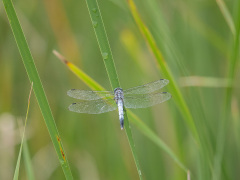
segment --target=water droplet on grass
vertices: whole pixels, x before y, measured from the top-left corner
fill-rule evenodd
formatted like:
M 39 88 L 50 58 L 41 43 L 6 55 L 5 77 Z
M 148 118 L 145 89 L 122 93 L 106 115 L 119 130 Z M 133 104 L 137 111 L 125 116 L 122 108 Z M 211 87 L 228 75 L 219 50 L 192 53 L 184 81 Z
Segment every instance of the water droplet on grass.
M 141 170 L 138 170 L 139 175 L 141 176 L 142 174 L 141 175 Z
M 99 24 L 95 21 L 93 21 L 93 25 L 95 29 L 98 25 Z
M 92 10 L 95 14 L 97 12 L 97 8 L 93 8 Z
M 103 59 L 106 59 L 104 60 L 108 59 L 108 53 L 104 52 L 103 54 L 102 52 Z

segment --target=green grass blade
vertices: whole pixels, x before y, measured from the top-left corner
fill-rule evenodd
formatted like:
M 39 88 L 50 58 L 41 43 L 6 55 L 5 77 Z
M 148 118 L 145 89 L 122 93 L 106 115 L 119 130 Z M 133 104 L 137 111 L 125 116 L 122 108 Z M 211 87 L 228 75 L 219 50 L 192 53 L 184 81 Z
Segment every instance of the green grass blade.
M 236 36 L 234 36 L 234 43 L 233 45 L 231 58 L 229 62 L 228 68 L 228 75 L 227 75 L 230 82 L 230 86 L 226 88 L 225 97 L 225 102 L 223 108 L 223 113 L 219 126 L 218 132 L 217 143 L 216 154 L 214 159 L 213 180 L 220 180 L 221 178 L 221 172 L 222 160 L 224 152 L 225 141 L 228 127 L 229 125 L 229 121 L 232 117 L 231 112 L 231 101 L 233 89 L 234 80 L 237 68 L 237 60 L 239 60 L 239 50 L 240 44 L 239 46 L 240 34 L 240 3 L 238 2 L 236 26 Z
M 158 146 L 166 152 L 179 166 L 180 167 L 181 167 L 187 174 L 188 170 L 184 165 L 177 157 L 174 153 L 159 137 L 143 123 L 133 112 L 129 111 L 128 110 L 131 122 L 135 124 L 143 134 L 156 144 Z
M 181 168 L 187 173 L 187 169 L 188 170 L 179 159 L 176 154 L 174 154 L 172 150 L 149 128 L 148 128 L 142 120 L 130 110 L 128 110 L 129 118 L 131 122 L 135 124 L 138 129 L 148 138 L 160 148 L 168 154 L 179 166 Z M 99 84 L 95 81 L 89 76 L 80 69 L 70 62 L 65 59 L 65 57 L 64 57 L 56 51 L 54 51 L 54 53 L 63 63 L 76 75 L 88 86 L 93 90 L 105 91 L 107 89 L 105 89 Z
M 173 75 L 165 61 L 162 54 L 158 48 L 155 41 L 152 36 L 150 32 L 143 22 L 139 15 L 139 14 L 133 0 L 128 0 L 129 7 L 132 14 L 139 28 L 155 57 L 157 61 L 156 63 L 161 70 L 163 74 L 170 82 L 168 86 L 169 89 L 172 94 L 173 98 L 175 101 L 182 114 L 183 115 L 186 122 L 197 143 L 200 144 L 199 134 L 198 133 L 192 116 L 182 95 L 177 84 Z
M 61 55 L 61 54 L 54 50 L 53 52 L 67 67 L 79 78 L 89 87 L 94 90 L 97 90 L 100 91 L 105 89 L 99 84 L 95 82 L 97 81 L 95 81 L 89 76 L 79 68 L 77 66 L 70 62 L 66 60 L 64 56 Z
M 23 133 L 21 143 L 19 152 L 18 157 L 17 163 L 16 166 L 14 175 L 13 179 L 16 180 L 18 180 L 19 172 L 21 158 L 23 143 L 24 145 L 24 138 L 25 132 L 27 121 L 28 114 L 30 105 L 30 100 L 33 84 L 32 82 L 30 92 L 29 94 L 28 103 L 26 115 L 25 120 Z
M 27 142 L 25 140 L 23 143 L 23 153 L 24 163 L 26 171 L 27 176 L 29 180 L 33 180 L 35 179 L 34 176 L 34 172 L 32 166 L 30 155 L 28 148 Z M 33 84 L 32 82 L 30 93 L 29 96 L 28 106 L 28 110 L 29 110 L 30 98 L 32 90 Z M 26 117 L 24 130 L 25 132 L 26 122 L 27 124 L 27 119 Z M 26 116 L 28 115 L 28 111 L 27 110 L 27 114 Z M 24 134 L 23 135 L 24 137 Z
M 97 1 L 93 0 L 86 0 L 92 23 L 94 28 L 94 30 L 100 49 L 100 51 L 102 55 L 108 76 L 113 90 L 118 87 L 120 87 L 120 86 L 116 70 L 112 54 L 111 50 L 106 33 L 102 18 L 101 16 L 99 7 Z
M 22 138 L 22 142 L 21 143 L 19 152 L 16 166 L 14 174 L 13 180 L 18 180 L 19 172 L 21 157 L 22 151 L 23 137 Z
M 3 2 L 9 21 L 11 27 L 18 47 L 20 53 L 26 70 L 30 81 L 34 83 L 34 85 L 33 89 L 40 108 L 46 124 L 51 138 L 59 159 L 64 173 L 67 180 L 68 179 L 73 179 L 70 168 L 63 150 L 62 144 L 59 137 L 60 137 L 52 114 L 44 91 L 42 85 L 41 81 L 36 68 L 31 54 L 25 38 L 21 27 L 19 22 L 11 0 L 3 0 Z
M 108 76 L 113 90 L 118 87 L 120 87 L 120 85 L 117 74 L 112 54 L 110 47 L 105 29 L 103 22 L 98 4 L 96 0 L 86 0 L 87 5 L 88 9 L 94 29 L 95 34 L 98 42 L 103 59 Z M 140 179 L 142 179 L 142 175 L 140 166 L 135 147 L 130 127 L 128 120 L 127 113 L 124 113 L 125 132 L 126 132 L 131 149 L 137 169 L 138 173 Z
M 31 160 L 29 151 L 28 146 L 26 140 L 23 144 L 23 153 L 24 163 L 26 171 L 27 177 L 28 180 L 33 180 L 35 179 L 34 174 L 34 173 Z
M 224 17 L 233 35 L 235 36 L 236 32 L 235 26 L 231 15 L 230 12 L 229 12 L 227 7 L 223 0 L 216 0 L 217 5 L 218 5 L 220 10 Z

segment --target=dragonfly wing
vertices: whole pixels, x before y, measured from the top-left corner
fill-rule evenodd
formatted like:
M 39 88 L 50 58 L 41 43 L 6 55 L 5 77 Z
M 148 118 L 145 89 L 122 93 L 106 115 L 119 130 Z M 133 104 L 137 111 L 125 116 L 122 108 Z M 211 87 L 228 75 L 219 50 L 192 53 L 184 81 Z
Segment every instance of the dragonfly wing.
M 71 104 L 68 109 L 71 111 L 79 113 L 97 114 L 103 113 L 115 110 L 117 109 L 117 105 L 114 100 L 115 99 L 97 99 L 99 100 L 85 101 L 84 101 L 76 103 Z
M 133 96 L 132 95 L 124 96 L 124 104 L 126 108 L 135 108 L 133 109 L 140 108 L 144 108 L 148 107 L 161 103 L 170 99 L 171 98 L 171 94 L 167 92 L 163 92 L 159 93 L 149 94 L 144 94 Z
M 114 94 L 112 92 L 108 91 L 94 91 L 82 90 L 76 89 L 72 89 L 68 91 L 67 90 L 67 95 L 74 98 L 84 100 L 95 100 L 106 97 L 109 98 L 107 97 L 111 98 L 110 97 L 114 98 Z
M 124 89 L 124 94 L 144 94 L 151 93 L 162 88 L 168 84 L 169 82 L 169 80 L 165 79 L 162 79 L 155 81 L 144 85 L 135 87 L 125 90 Z

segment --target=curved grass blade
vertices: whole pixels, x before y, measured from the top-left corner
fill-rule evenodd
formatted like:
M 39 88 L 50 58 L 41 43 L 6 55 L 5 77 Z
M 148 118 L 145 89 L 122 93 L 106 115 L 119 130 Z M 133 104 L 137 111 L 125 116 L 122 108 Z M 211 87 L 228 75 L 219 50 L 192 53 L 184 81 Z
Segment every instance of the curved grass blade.
M 187 173 L 187 169 L 188 170 L 183 163 L 183 162 L 180 161 L 176 154 L 174 154 L 173 150 L 172 150 L 149 128 L 148 128 L 142 120 L 130 110 L 128 110 L 129 117 L 131 122 L 134 123 L 137 128 L 147 137 L 160 148 L 168 154 L 179 166 L 181 168 Z M 54 54 L 62 61 L 63 61 L 66 66 L 76 75 L 88 86 L 93 90 L 106 91 L 103 87 L 86 74 L 83 71 L 78 68 L 73 64 L 65 59 L 62 55 L 55 51 Z M 97 87 L 97 89 L 96 89 L 92 87 Z
M 13 179 L 16 180 L 18 180 L 19 172 L 21 157 L 22 152 L 23 144 L 25 144 L 24 139 L 25 132 L 27 121 L 28 114 L 30 105 L 30 99 L 32 91 L 33 84 L 32 82 L 29 95 L 28 102 L 27 110 L 25 120 L 23 132 L 21 143 L 19 152 L 18 157 L 18 158 L 15 170 Z
M 46 97 L 43 89 L 42 84 L 35 65 L 31 54 L 27 43 L 22 30 L 12 3 L 11 0 L 3 0 L 3 2 L 9 21 L 11 27 L 18 47 L 20 53 L 27 73 L 30 81 L 34 83 L 34 85 L 33 89 L 40 108 L 45 121 L 47 127 L 52 141 L 58 156 L 60 162 L 64 173 L 67 180 L 68 179 L 73 179 L 69 165 L 64 153 L 63 149 L 62 144 L 58 139 L 59 139 L 59 134 L 52 114 Z
M 236 31 L 235 26 L 231 15 L 230 12 L 229 12 L 227 7 L 223 0 L 216 0 L 217 5 L 218 5 L 220 10 L 224 17 L 233 35 L 234 37 L 236 33 Z
M 188 126 L 193 136 L 198 144 L 200 144 L 200 140 L 199 135 L 194 122 L 193 118 L 185 101 L 181 93 L 173 75 L 165 61 L 161 52 L 158 48 L 155 41 L 147 27 L 145 25 L 140 17 L 136 7 L 133 1 L 134 0 L 128 0 L 128 4 L 131 12 L 141 32 L 145 38 L 147 42 L 157 61 L 156 63 L 159 68 L 165 76 L 171 83 L 168 86 L 174 99 Z
M 95 82 L 94 80 L 85 73 L 75 65 L 65 59 L 65 57 L 64 57 L 59 53 L 55 50 L 53 52 L 56 56 L 57 57 L 65 64 L 66 64 L 69 69 L 79 78 L 88 86 L 92 89 L 100 91 L 104 88 L 103 87 Z
M 23 143 L 23 153 L 24 163 L 26 171 L 27 176 L 29 180 L 33 180 L 35 179 L 34 174 L 33 168 L 32 165 L 29 151 L 28 146 L 26 141 L 24 142 Z M 30 99 L 33 86 L 33 83 L 32 83 L 30 92 L 29 96 L 28 105 L 28 109 L 29 111 Z M 25 132 L 25 129 L 27 121 L 27 117 L 26 117 L 24 130 Z M 27 110 L 27 115 L 25 116 L 28 116 L 28 112 Z

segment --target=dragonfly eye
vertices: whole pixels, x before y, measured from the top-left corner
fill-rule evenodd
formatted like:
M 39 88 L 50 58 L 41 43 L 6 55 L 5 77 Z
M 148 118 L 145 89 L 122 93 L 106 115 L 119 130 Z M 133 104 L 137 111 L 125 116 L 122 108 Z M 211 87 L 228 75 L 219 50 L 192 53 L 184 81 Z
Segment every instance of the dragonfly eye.
M 124 90 L 121 88 L 115 88 L 114 91 L 115 94 L 117 90 L 118 92 L 119 90 L 122 91 Z

